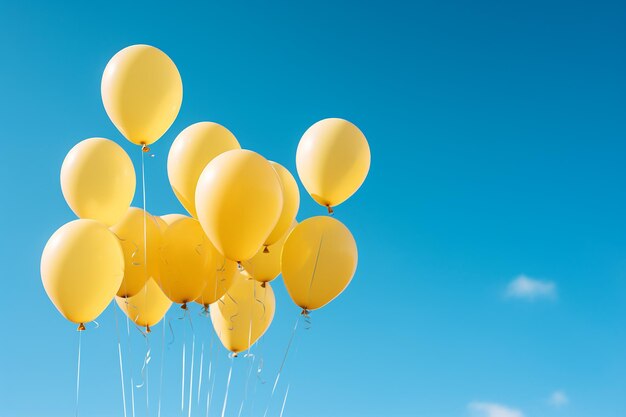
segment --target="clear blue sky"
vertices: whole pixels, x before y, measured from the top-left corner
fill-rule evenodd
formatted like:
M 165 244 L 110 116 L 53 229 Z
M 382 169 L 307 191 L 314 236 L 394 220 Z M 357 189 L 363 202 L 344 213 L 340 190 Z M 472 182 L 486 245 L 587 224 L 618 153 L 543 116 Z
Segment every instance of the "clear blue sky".
M 242 144 L 295 171 L 295 149 L 306 127 L 323 117 L 344 117 L 356 123 L 368 136 L 372 152 L 371 172 L 361 191 L 336 211 L 359 243 L 360 266 L 350 288 L 329 306 L 314 313 L 312 329 L 299 331 L 268 415 L 277 417 L 288 382 L 290 390 L 284 416 L 300 417 L 411 417 L 624 417 L 626 409 L 626 3 L 618 1 L 529 0 L 524 2 L 436 0 L 363 2 L 319 0 L 268 2 L 31 2 L 3 1 L 0 5 L 0 185 L 2 204 L 0 251 L 4 300 L 0 307 L 0 417 L 67 416 L 74 412 L 77 334 L 47 300 L 39 275 L 39 258 L 45 243 L 54 230 L 74 217 L 62 198 L 58 176 L 64 155 L 77 141 L 97 135 L 116 140 L 132 155 L 138 171 L 139 151 L 120 136 L 105 114 L 100 97 L 100 77 L 109 58 L 122 47 L 145 42 L 163 49 L 177 64 L 184 82 L 184 101 L 178 120 L 153 149 L 155 157 L 148 160 L 148 210 L 155 214 L 183 212 L 167 181 L 165 165 L 168 149 L 176 134 L 189 124 L 205 120 L 220 122 L 233 131 Z M 123 416 L 114 311 L 110 307 L 99 320 L 101 327 L 84 333 L 80 407 L 82 416 Z M 264 357 L 263 384 L 258 384 L 254 415 L 261 415 L 298 312 L 280 283 L 275 284 L 278 311 L 257 358 Z M 180 415 L 181 344 L 192 335 L 172 309 L 173 343 L 166 348 L 163 408 L 165 417 Z M 235 365 L 227 415 L 236 416 L 243 397 L 250 359 L 238 358 Z M 156 416 L 161 328 L 157 326 L 151 340 L 154 358 L 150 365 L 151 416 Z M 125 368 L 133 369 L 136 381 L 146 344 L 137 332 L 132 333 L 129 353 L 124 329 Z M 210 415 L 220 415 L 228 361 L 223 350 L 215 360 L 217 398 Z M 535 299 L 507 294 L 508 285 L 523 273 L 534 280 Z M 197 353 L 203 341 L 208 351 L 210 323 L 193 314 Z M 324 212 L 301 189 L 302 203 L 299 219 Z M 136 393 L 136 416 L 146 415 L 144 390 Z M 548 400 L 559 390 L 569 400 L 558 406 Z M 250 391 L 242 415 L 252 415 Z M 194 397 L 192 415 L 203 416 Z

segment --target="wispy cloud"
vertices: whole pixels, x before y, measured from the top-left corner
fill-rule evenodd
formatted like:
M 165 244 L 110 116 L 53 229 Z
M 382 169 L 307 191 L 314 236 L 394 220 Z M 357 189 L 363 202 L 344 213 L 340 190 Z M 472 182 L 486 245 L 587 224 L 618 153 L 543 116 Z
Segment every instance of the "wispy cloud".
M 557 290 L 555 282 L 550 281 L 535 279 L 522 274 L 517 277 L 508 284 L 506 292 L 507 297 L 523 299 L 531 301 L 538 299 L 554 299 L 557 295 Z
M 468 409 L 472 412 L 474 416 L 487 417 L 524 417 L 524 414 L 519 410 L 508 407 L 500 404 L 487 402 L 472 402 L 468 405 Z
M 548 400 L 549 404 L 557 408 L 559 408 L 568 404 L 569 403 L 569 399 L 565 392 L 562 390 L 558 390 L 554 392 L 553 392 L 549 398 Z

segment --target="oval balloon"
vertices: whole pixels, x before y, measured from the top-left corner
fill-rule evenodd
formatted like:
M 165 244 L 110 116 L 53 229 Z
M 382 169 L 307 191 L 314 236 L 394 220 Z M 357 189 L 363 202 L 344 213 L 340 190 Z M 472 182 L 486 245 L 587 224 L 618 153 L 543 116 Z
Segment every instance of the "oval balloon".
M 267 330 L 273 319 L 275 311 L 275 297 L 270 285 L 262 287 L 261 283 L 238 276 L 226 295 L 210 308 L 210 315 L 215 331 L 225 348 L 235 353 L 241 352 L 247 349 L 257 341 Z
M 135 323 L 139 326 L 145 327 L 149 333 L 150 327 L 156 325 L 166 314 L 172 303 L 165 295 L 154 280 L 151 277 L 146 283 L 143 289 L 133 296 L 128 298 L 116 297 L 116 302 L 120 309 Z
M 135 192 L 136 180 L 134 168 L 131 160 L 124 150 L 113 141 L 102 138 L 90 138 L 80 142 L 71 149 L 63 161 L 60 178 L 63 196 L 71 209 L 80 218 L 97 220 L 109 226 L 118 222 L 129 208 Z
M 328 118 L 320 121 L 311 126 L 304 134 L 298 145 L 296 156 L 297 172 L 305 188 L 315 201 L 322 205 L 330 208 L 343 202 L 356 192 L 364 181 L 368 173 L 370 165 L 370 151 L 368 143 L 362 132 L 353 124 L 345 120 L 337 118 Z
M 215 303 L 218 299 L 225 295 L 232 285 L 236 276 L 237 268 L 237 263 L 227 259 L 213 247 L 213 266 L 210 271 L 205 280 L 205 285 L 200 296 L 195 300 L 198 304 L 203 305 L 206 309 L 211 304 Z
M 169 128 L 177 116 L 182 102 L 182 80 L 174 63 L 163 51 L 148 45 L 134 45 L 123 49 L 114 55 L 108 63 L 104 71 L 101 84 L 101 93 L 104 106 L 109 117 L 118 130 L 130 141 L 139 145 L 148 145 L 158 140 Z
M 210 122 L 198 122 L 184 129 L 176 138 L 172 144 L 168 155 L 167 168 L 169 181 L 176 196 L 184 207 L 192 216 L 197 218 L 195 206 L 195 193 L 198 180 L 203 170 L 212 159 L 224 152 L 235 149 L 240 149 L 240 145 L 234 135 L 226 128 L 216 123 Z
M 324 306 L 340 294 L 349 284 L 356 270 L 358 258 L 356 242 L 347 227 L 337 220 L 327 216 L 318 216 L 306 220 L 299 224 L 292 230 L 284 243 L 281 260 L 281 270 L 286 289 L 295 304 L 306 310 L 314 310 Z
M 124 254 L 125 266 L 124 279 L 116 294 L 121 297 L 130 297 L 140 292 L 149 278 L 159 278 L 159 249 L 161 245 L 161 232 L 158 222 L 154 217 L 140 208 L 130 207 L 121 221 L 110 228 L 119 239 Z
M 279 178 L 269 162 L 259 154 L 248 150 L 231 150 L 217 156 L 206 167 L 200 177 L 196 191 L 196 208 L 199 220 L 205 232 L 217 250 L 229 259 L 235 261 L 242 261 L 253 257 L 265 241 L 279 220 L 283 204 L 282 192 Z
M 300 198 L 298 186 L 296 181 L 292 174 L 285 168 L 281 165 L 275 162 L 270 162 L 280 179 L 283 193 L 283 206 L 280 217 L 276 225 L 268 237 L 265 242 L 266 246 L 272 245 L 280 239 L 289 231 L 298 211 L 300 203 Z
M 214 250 L 210 242 L 204 233 L 198 221 L 189 217 L 179 218 L 172 221 L 164 232 L 159 262 L 160 270 L 160 278 L 156 280 L 167 297 L 174 302 L 184 304 L 196 300 L 201 294 L 206 284 L 206 277 L 212 273 L 214 268 L 213 252 Z
M 274 244 L 267 247 L 268 251 L 262 249 L 252 258 L 242 263 L 244 270 L 242 274 L 261 282 L 269 282 L 275 279 L 280 274 L 281 268 L 281 255 L 284 243 L 286 240 L 290 230 L 298 224 L 294 219 L 288 230 L 279 241 Z
M 81 324 L 95 320 L 112 300 L 122 281 L 124 270 L 124 259 L 121 247 L 115 235 L 103 224 L 94 220 L 81 219 L 70 222 L 58 229 L 47 242 L 41 258 L 41 276 L 46 293 L 60 313 L 70 321 Z

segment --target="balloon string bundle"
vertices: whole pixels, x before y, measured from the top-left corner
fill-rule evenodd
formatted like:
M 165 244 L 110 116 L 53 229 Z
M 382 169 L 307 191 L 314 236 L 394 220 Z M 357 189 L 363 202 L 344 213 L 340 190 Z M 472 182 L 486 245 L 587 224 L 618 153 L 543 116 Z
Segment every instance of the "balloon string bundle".
M 78 331 L 78 342 L 77 365 L 76 388 L 76 395 L 75 412 L 75 416 L 78 417 L 79 413 L 79 401 L 80 383 L 81 363 L 82 335 L 82 331 Z

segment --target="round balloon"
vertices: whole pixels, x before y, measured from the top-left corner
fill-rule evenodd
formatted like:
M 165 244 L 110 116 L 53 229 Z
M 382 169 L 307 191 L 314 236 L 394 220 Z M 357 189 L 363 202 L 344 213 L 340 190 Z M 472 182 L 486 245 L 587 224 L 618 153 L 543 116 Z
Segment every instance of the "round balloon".
M 370 150 L 366 139 L 362 132 L 353 124 L 345 120 L 337 118 L 328 118 L 320 121 L 311 126 L 304 134 L 298 145 L 296 156 L 297 172 L 304 186 L 313 199 L 320 204 L 329 208 L 337 205 L 343 202 L 356 192 L 364 181 L 368 173 L 370 165 Z
M 247 349 L 259 339 L 267 330 L 273 319 L 275 311 L 275 297 L 270 285 L 261 286 L 261 283 L 238 276 L 232 286 L 222 298 L 210 308 L 210 315 L 215 331 L 225 348 L 235 353 L 241 352 Z
M 298 212 L 300 201 L 299 189 L 296 181 L 290 172 L 281 165 L 275 162 L 270 162 L 280 179 L 283 192 L 283 206 L 280 217 L 276 225 L 268 237 L 265 242 L 265 246 L 273 245 L 287 233 L 291 226 Z
M 114 55 L 108 63 L 104 71 L 101 84 L 101 93 L 104 106 L 109 117 L 118 130 L 130 141 L 139 145 L 148 145 L 158 140 L 168 129 L 177 117 L 182 101 L 182 80 L 174 63 L 163 51 L 148 45 L 134 45 L 123 49 Z
M 132 161 L 123 149 L 113 141 L 102 138 L 92 138 L 81 141 L 70 150 L 63 162 L 60 175 L 62 192 L 66 201 L 75 214 L 80 218 L 97 220 L 109 226 L 118 222 L 129 208 L 135 192 L 136 179 Z
M 234 135 L 226 128 L 216 123 L 210 122 L 198 122 L 184 129 L 173 142 L 168 155 L 167 166 L 169 181 L 176 196 L 184 207 L 192 216 L 197 218 L 195 206 L 195 193 L 198 180 L 203 170 L 212 159 L 224 152 L 235 149 L 240 149 L 240 145 Z
M 324 306 L 340 294 L 349 284 L 356 270 L 358 257 L 356 242 L 347 227 L 334 218 L 326 216 L 318 216 L 306 220 L 299 224 L 292 230 L 284 243 L 281 260 L 281 270 L 286 289 L 295 304 L 306 310 L 314 310 Z
M 139 208 L 131 207 L 127 211 L 121 221 L 110 228 L 119 239 L 124 254 L 125 266 L 124 279 L 116 294 L 121 297 L 129 297 L 138 293 L 144 286 L 149 277 L 158 278 L 159 274 L 159 252 L 161 244 L 161 232 L 158 221 L 150 214 Z
M 237 263 L 227 259 L 212 246 L 213 256 L 213 266 L 207 275 L 205 281 L 205 285 L 200 296 L 195 301 L 206 308 L 210 305 L 214 303 L 228 291 L 234 281 L 237 270 Z
M 283 205 L 283 199 L 280 181 L 275 171 L 267 160 L 257 153 L 247 150 L 231 150 L 217 156 L 206 167 L 200 177 L 196 191 L 196 208 L 199 220 L 205 232 L 218 251 L 232 261 L 243 261 L 252 257 L 258 251 L 274 228 L 280 217 Z
M 214 249 L 202 229 L 198 221 L 189 217 L 179 218 L 173 217 L 173 221 L 167 225 L 163 238 L 159 262 L 160 270 L 160 276 L 157 281 L 168 298 L 174 302 L 184 304 L 196 300 L 201 294 L 206 284 L 207 276 L 213 273 L 215 262 L 213 258 Z
M 139 326 L 146 327 L 147 332 L 150 332 L 150 327 L 156 325 L 166 314 L 172 303 L 165 295 L 154 280 L 151 277 L 140 292 L 133 296 L 128 298 L 116 297 L 116 302 L 120 309 L 135 323 Z
M 242 263 L 244 269 L 243 274 L 260 282 L 269 282 L 275 279 L 280 274 L 281 266 L 281 255 L 284 243 L 290 231 L 298 224 L 294 219 L 288 230 L 279 241 L 267 247 L 267 251 L 262 249 L 252 258 Z
M 121 247 L 115 235 L 103 224 L 94 220 L 80 219 L 66 224 L 57 230 L 48 241 L 44 249 L 41 260 L 41 276 L 46 293 L 60 313 L 70 321 L 81 324 L 80 330 L 85 328 L 81 325 L 96 319 L 112 300 L 122 281 L 124 270 L 124 259 Z

